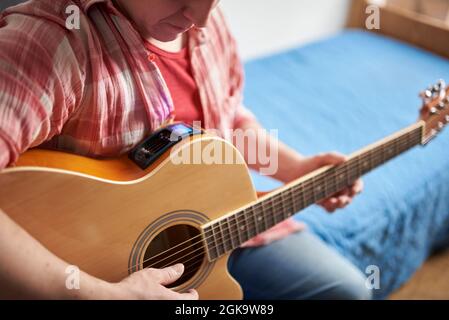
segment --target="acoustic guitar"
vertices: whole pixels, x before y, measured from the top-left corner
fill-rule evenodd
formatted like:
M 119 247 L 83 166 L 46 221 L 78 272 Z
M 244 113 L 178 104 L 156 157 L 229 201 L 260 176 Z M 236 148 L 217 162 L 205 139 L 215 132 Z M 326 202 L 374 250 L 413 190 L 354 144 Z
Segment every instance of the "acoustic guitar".
M 95 276 L 111 282 L 120 281 L 129 274 L 145 268 L 160 268 L 180 262 L 185 265 L 185 271 L 181 278 L 169 286 L 180 293 L 196 287 L 201 299 L 242 299 L 242 288 L 227 272 L 227 260 L 230 253 L 246 241 L 309 206 L 347 187 L 364 174 L 417 145 L 426 145 L 449 121 L 449 88 L 442 81 L 422 93 L 424 101 L 419 121 L 351 155 L 345 163 L 320 169 L 269 193 L 258 196 L 243 157 L 232 144 L 218 137 L 179 123 L 162 128 L 145 140 L 129 154 L 116 159 L 98 160 L 62 152 L 34 149 L 23 154 L 16 165 L 0 172 L 0 208 L 52 252 L 66 261 Z M 195 154 L 210 154 L 216 161 L 197 161 Z

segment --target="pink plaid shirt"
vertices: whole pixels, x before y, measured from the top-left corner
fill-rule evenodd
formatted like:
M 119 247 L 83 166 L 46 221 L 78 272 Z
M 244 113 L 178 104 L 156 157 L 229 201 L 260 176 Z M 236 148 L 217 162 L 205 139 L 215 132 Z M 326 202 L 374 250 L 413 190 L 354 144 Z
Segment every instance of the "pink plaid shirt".
M 6 10 L 0 15 L 0 169 L 14 163 L 22 153 L 29 148 L 38 146 L 71 152 L 91 157 L 114 157 L 129 151 L 152 131 L 162 125 L 173 114 L 173 103 L 168 89 L 157 66 L 150 60 L 142 39 L 129 20 L 116 9 L 110 0 L 35 0 Z M 255 117 L 242 104 L 243 71 L 234 40 L 229 32 L 221 11 L 216 9 L 206 29 L 193 29 L 189 31 L 189 47 L 194 78 L 198 86 L 204 115 L 203 127 L 217 129 L 226 138 L 227 129 L 235 128 Z M 246 243 L 251 246 L 264 244 L 283 237 L 300 229 L 300 225 L 292 220 L 287 220 Z M 66 29 L 66 8 L 70 5 L 76 5 L 80 10 L 80 28 L 72 30 Z

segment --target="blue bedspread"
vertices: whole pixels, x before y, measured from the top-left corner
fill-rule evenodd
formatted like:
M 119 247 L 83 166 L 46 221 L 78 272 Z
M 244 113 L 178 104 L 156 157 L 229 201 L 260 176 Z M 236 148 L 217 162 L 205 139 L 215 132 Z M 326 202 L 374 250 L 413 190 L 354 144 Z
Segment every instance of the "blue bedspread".
M 346 31 L 338 36 L 283 53 L 246 63 L 246 80 L 245 103 L 267 128 L 277 128 L 281 139 L 306 155 L 333 150 L 349 153 L 413 123 L 417 119 L 421 101 L 418 97 L 419 92 L 440 78 L 449 79 L 449 61 L 427 52 L 397 41 L 362 31 Z M 365 177 L 366 191 L 357 198 L 351 206 L 331 216 L 318 207 L 311 207 L 298 214 L 297 218 L 306 222 L 317 235 L 352 261 L 363 271 L 370 265 L 377 265 L 381 272 L 381 288 L 375 292 L 375 298 L 384 298 L 406 281 L 421 265 L 434 247 L 449 235 L 449 128 L 425 148 L 418 147 L 377 169 Z M 267 178 L 254 176 L 255 183 L 259 190 L 268 190 L 278 185 Z

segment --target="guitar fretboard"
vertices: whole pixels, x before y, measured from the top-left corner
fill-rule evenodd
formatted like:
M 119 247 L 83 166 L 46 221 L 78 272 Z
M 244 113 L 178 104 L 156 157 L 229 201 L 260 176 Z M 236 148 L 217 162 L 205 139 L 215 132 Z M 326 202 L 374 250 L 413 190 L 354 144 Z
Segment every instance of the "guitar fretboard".
M 352 155 L 345 163 L 312 173 L 285 186 L 280 189 L 261 198 L 256 203 L 207 224 L 203 229 L 209 257 L 211 261 L 236 248 L 246 241 L 290 217 L 299 211 L 346 188 L 354 183 L 358 178 L 422 142 L 423 123 L 417 123 Z

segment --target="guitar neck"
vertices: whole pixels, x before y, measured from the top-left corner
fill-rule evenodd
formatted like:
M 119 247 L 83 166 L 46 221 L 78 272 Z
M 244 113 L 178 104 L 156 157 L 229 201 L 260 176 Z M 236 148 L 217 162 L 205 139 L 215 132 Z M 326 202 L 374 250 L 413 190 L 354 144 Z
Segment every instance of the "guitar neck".
M 246 241 L 286 219 L 303 209 L 342 190 L 351 185 L 360 177 L 377 167 L 383 164 L 417 145 L 422 143 L 424 128 L 424 122 L 419 122 L 406 128 L 351 155 L 346 162 L 341 165 L 323 168 L 294 181 L 279 189 L 262 197 L 256 202 L 246 207 L 207 224 L 203 228 L 210 259 L 213 260 L 232 250 L 237 248 Z

